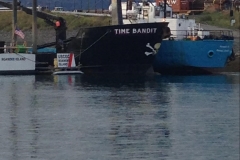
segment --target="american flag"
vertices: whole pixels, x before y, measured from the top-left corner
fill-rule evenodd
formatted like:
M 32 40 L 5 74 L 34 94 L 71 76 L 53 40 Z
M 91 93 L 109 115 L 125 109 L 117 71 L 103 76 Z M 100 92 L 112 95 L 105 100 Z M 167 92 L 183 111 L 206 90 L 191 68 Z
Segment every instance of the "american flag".
M 25 36 L 23 32 L 18 28 L 15 29 L 15 34 L 16 34 L 22 38 L 23 40 L 25 37 Z

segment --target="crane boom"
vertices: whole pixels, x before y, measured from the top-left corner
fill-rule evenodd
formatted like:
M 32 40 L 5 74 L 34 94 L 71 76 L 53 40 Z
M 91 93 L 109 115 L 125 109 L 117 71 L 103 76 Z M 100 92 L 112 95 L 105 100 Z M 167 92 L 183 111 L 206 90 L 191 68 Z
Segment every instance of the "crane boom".
M 55 25 L 54 21 L 62 20 L 63 22 L 63 18 L 61 17 L 56 16 L 43 12 L 37 11 L 36 14 L 38 18 L 44 19 L 46 23 L 52 26 L 56 26 Z M 20 9 L 26 13 L 27 14 L 32 15 L 32 9 L 30 9 L 21 5 L 19 5 Z
M 60 17 L 50 14 L 43 12 L 37 11 L 37 17 L 42 19 L 46 21 L 46 23 L 47 23 L 52 26 L 56 25 L 55 24 L 53 21 L 57 21 L 64 18 Z M 22 3 L 18 2 L 18 6 L 17 4 L 18 9 L 23 11 L 27 14 L 32 15 L 32 9 L 26 7 L 20 4 Z M 10 9 L 12 9 L 12 3 L 8 2 L 6 2 L 0 1 L 0 5 L 1 5 Z
M 61 47 L 62 43 L 66 41 L 66 29 L 67 31 L 66 22 L 62 17 L 60 17 L 50 14 L 43 12 L 37 11 L 36 14 L 37 17 L 42 19 L 48 24 L 52 26 L 53 26 L 56 31 L 56 43 L 55 41 L 57 52 L 62 52 L 59 50 L 65 50 L 65 47 Z M 21 10 L 25 12 L 27 14 L 31 15 L 33 14 L 32 9 L 26 7 L 22 5 L 21 6 L 21 2 L 18 2 L 17 6 L 19 10 Z M 0 5 L 6 7 L 10 9 L 12 9 L 12 3 L 8 2 L 6 2 L 0 1 Z M 57 22 L 57 20 L 59 25 L 57 27 L 55 22 Z M 58 44 L 61 43 L 60 45 Z

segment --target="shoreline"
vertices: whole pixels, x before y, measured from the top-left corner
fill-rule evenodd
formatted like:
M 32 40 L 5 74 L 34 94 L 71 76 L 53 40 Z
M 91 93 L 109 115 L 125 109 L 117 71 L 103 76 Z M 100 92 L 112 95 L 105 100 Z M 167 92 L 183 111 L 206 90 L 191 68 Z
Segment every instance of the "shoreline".
M 240 72 L 240 55 L 237 55 L 235 60 L 233 61 L 228 62 L 225 67 L 225 68 L 215 70 L 218 72 Z

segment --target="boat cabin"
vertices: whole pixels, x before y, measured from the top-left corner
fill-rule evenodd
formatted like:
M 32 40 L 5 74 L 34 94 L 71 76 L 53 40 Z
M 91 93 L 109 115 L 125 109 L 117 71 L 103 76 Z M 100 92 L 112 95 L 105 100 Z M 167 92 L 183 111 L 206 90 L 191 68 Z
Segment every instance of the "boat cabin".
M 156 5 L 156 3 L 133 3 L 131 9 L 127 10 L 127 4 L 126 2 L 122 2 L 123 22 L 124 24 L 141 23 L 162 22 L 169 22 L 168 26 L 171 30 L 172 37 L 176 39 L 182 39 L 187 37 L 188 36 L 195 36 L 199 33 L 202 36 L 210 34 L 205 31 L 202 31 L 202 30 L 199 25 L 196 24 L 194 19 L 188 19 L 187 15 L 183 14 L 173 14 L 172 7 L 167 4 L 166 5 L 166 17 L 164 17 L 164 3 L 160 3 L 159 5 Z

